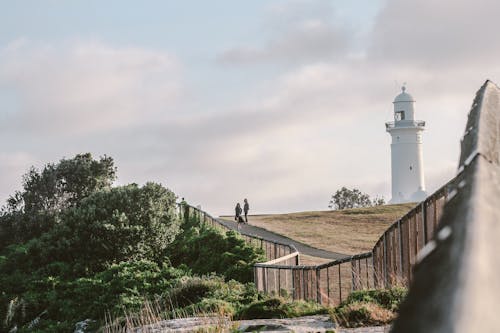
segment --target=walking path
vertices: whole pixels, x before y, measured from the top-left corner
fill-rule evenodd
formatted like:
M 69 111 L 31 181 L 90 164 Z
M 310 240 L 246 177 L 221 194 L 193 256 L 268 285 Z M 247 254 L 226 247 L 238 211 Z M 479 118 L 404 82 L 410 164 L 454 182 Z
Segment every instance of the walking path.
M 333 260 L 349 257 L 349 255 L 333 252 L 312 247 L 303 243 L 297 241 L 281 235 L 275 233 L 262 228 L 258 227 L 248 224 L 242 224 L 241 228 L 239 232 L 245 235 L 253 236 L 257 236 L 268 240 L 272 240 L 286 244 L 293 244 L 300 253 L 305 255 Z M 237 223 L 231 220 L 222 218 L 216 219 L 222 224 L 233 230 L 237 231 Z

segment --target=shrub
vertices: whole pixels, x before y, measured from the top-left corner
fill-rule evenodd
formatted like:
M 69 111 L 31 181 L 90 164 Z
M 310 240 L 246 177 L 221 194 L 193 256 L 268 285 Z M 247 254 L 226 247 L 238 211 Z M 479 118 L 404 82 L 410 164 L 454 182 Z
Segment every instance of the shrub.
M 407 292 L 407 288 L 398 287 L 388 289 L 374 289 L 357 291 L 353 291 L 348 297 L 345 303 L 364 302 L 371 302 L 376 303 L 385 308 L 392 311 L 397 311 L 401 303 L 406 296 Z
M 95 193 L 82 201 L 78 207 L 71 209 L 65 217 L 64 230 L 59 232 L 58 238 L 66 239 L 73 254 L 73 260 L 82 261 L 88 270 L 101 269 L 103 265 L 110 263 L 133 259 L 162 260 L 168 244 L 172 242 L 179 231 L 179 224 L 175 214 L 175 194 L 158 184 L 148 183 L 141 188 L 134 184 Z M 74 237 L 75 233 L 79 237 Z
M 223 232 L 206 226 L 191 227 L 178 236 L 168 249 L 169 257 L 174 266 L 185 265 L 195 274 L 201 275 L 214 273 L 225 276 L 227 280 L 233 279 L 244 283 L 253 281 L 253 264 L 261 261 L 265 261 L 264 253 L 262 250 L 246 244 L 244 240 L 234 231 Z
M 339 326 L 348 327 L 377 326 L 387 324 L 391 322 L 395 319 L 395 313 L 385 308 L 374 302 L 353 302 L 337 308 L 333 311 L 331 313 L 332 320 L 336 322 Z
M 347 299 L 334 309 L 330 311 L 330 316 L 338 325 L 346 327 L 354 327 L 387 324 L 394 320 L 395 316 L 400 304 L 406 295 L 407 289 L 398 287 L 396 288 L 376 290 L 377 289 L 355 291 L 350 294 Z
M 42 170 L 38 170 L 33 167 L 23 177 L 22 185 L 24 190 L 17 192 L 9 198 L 0 215 L 0 250 L 9 244 L 25 242 L 30 239 L 39 236 L 53 227 L 59 220 L 59 213 L 68 207 L 76 205 L 84 198 L 97 191 L 109 188 L 114 180 L 116 171 L 112 158 L 104 156 L 95 161 L 90 153 L 76 155 L 73 159 L 62 159 L 56 164 L 47 163 Z
M 265 299 L 254 302 L 242 308 L 237 314 L 237 318 L 244 320 L 245 319 L 283 318 L 311 315 L 323 313 L 327 313 L 327 309 L 318 304 L 304 301 L 291 301 L 291 300 L 279 297 L 273 297 L 265 296 Z

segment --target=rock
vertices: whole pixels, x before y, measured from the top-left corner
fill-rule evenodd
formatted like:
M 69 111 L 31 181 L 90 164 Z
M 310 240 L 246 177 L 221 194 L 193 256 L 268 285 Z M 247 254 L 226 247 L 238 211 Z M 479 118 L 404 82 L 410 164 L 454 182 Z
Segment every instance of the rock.
M 129 330 L 130 333 L 147 333 L 178 332 L 184 332 L 203 331 L 213 329 L 224 332 L 325 332 L 334 332 L 335 326 L 327 315 L 316 315 L 296 318 L 280 319 L 263 319 L 236 321 L 230 321 L 229 318 L 219 317 L 197 317 L 169 320 L 162 321 L 157 323 Z
M 89 319 L 87 319 L 76 323 L 74 333 L 84 333 L 88 332 L 87 329 L 95 320 Z
M 327 315 L 316 315 L 314 316 L 308 316 L 295 318 L 277 319 L 261 319 L 240 321 L 237 332 L 256 332 L 254 331 L 263 332 L 334 332 L 335 326 Z

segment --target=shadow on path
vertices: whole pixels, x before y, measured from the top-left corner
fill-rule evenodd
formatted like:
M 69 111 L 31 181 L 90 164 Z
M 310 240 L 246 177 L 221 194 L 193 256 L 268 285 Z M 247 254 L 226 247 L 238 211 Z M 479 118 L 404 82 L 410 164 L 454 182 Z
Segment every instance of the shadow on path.
M 349 255 L 333 252 L 312 247 L 303 243 L 297 241 L 276 233 L 267 230 L 262 228 L 247 224 L 242 224 L 241 229 L 239 232 L 245 235 L 253 236 L 257 236 L 268 240 L 272 240 L 287 244 L 293 244 L 301 254 L 316 257 L 334 260 L 343 258 L 350 257 Z M 218 218 L 217 220 L 222 224 L 233 230 L 237 230 L 237 225 L 234 221 L 226 219 Z

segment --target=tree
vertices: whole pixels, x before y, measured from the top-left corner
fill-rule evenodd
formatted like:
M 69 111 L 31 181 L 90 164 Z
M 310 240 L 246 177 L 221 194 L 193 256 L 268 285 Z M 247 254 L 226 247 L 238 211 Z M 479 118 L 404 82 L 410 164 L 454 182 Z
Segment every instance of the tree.
M 81 263 L 88 272 L 95 272 L 110 264 L 128 260 L 137 260 L 141 259 L 161 262 L 164 258 L 167 246 L 173 241 L 180 230 L 180 221 L 177 217 L 176 212 L 175 194 L 159 184 L 150 182 L 142 187 L 132 184 L 96 192 L 86 198 L 78 205 L 67 210 L 62 218 L 63 222 L 52 234 L 53 241 L 59 244 L 58 249 L 59 253 L 48 257 L 61 256 L 59 260 Z M 70 252 L 72 257 L 67 257 Z
M 18 191 L 8 199 L 6 208 L 5 206 L 3 211 L 15 212 L 34 213 L 42 211 L 59 211 L 75 204 L 85 197 L 96 191 L 107 188 L 111 186 L 116 177 L 116 169 L 112 158 L 106 156 L 102 157 L 98 160 L 94 160 L 90 153 L 76 155 L 73 159 L 62 159 L 56 164 L 49 163 L 40 171 L 33 167 L 23 177 L 23 191 Z
M 382 197 L 375 197 L 372 201 L 372 206 L 378 206 L 385 205 L 385 199 Z
M 0 213 L 0 250 L 10 244 L 24 242 L 32 238 L 39 236 L 60 221 L 60 213 L 67 208 L 77 205 L 82 199 L 97 191 L 110 188 L 116 176 L 116 169 L 112 158 L 105 156 L 95 161 L 90 153 L 76 155 L 73 159 L 61 159 L 58 164 L 48 163 L 41 171 L 33 167 L 23 176 L 22 184 L 23 190 L 17 191 L 7 200 L 7 204 L 3 207 Z
M 385 204 L 385 200 L 381 197 L 377 197 L 372 201 L 367 193 L 362 193 L 359 189 L 353 188 L 352 190 L 345 187 L 340 188 L 342 189 L 336 191 L 334 195 L 332 195 L 328 207 L 331 209 L 340 210 L 344 209 L 365 207 L 376 206 Z

